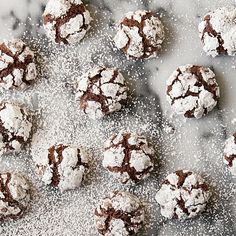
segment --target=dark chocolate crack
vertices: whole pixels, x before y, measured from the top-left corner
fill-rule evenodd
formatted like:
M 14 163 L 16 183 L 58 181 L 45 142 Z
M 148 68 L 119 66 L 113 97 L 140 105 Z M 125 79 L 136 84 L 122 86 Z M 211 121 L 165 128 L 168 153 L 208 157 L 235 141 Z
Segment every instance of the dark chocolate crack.
M 10 191 L 9 186 L 8 186 L 11 179 L 12 174 L 8 172 L 7 173 L 1 174 L 0 175 L 0 193 L 5 197 L 0 197 L 0 200 L 6 203 L 7 203 L 8 206 L 13 208 L 15 209 L 19 209 L 19 212 L 16 214 L 12 214 L 4 215 L 4 211 L 5 212 L 7 212 L 7 209 L 2 208 L 0 214 L 0 221 L 3 221 L 7 219 L 15 219 L 21 216 L 26 209 L 26 206 L 25 206 L 13 198 Z M 7 175 L 7 179 L 4 183 L 3 176 L 3 175 Z M 3 213 L 1 213 L 2 211 Z
M 140 205 L 136 210 L 129 212 L 125 212 L 121 210 L 116 210 L 111 206 L 108 207 L 108 209 L 102 208 L 102 206 L 99 206 L 99 210 L 95 208 L 95 215 L 98 217 L 105 218 L 105 224 L 103 228 L 98 228 L 98 230 L 101 235 L 105 235 L 110 232 L 110 225 L 112 220 L 120 219 L 124 222 L 125 228 L 130 236 L 135 235 L 136 231 L 140 228 L 143 223 L 144 222 L 140 221 L 133 222 L 132 219 L 143 215 L 142 205 L 140 203 Z M 117 192 L 114 193 L 114 197 L 121 194 L 121 193 L 117 191 Z M 106 199 L 103 200 L 106 201 Z
M 143 30 L 145 26 L 145 20 L 147 19 L 151 19 L 152 16 L 156 17 L 156 15 L 150 12 L 148 12 L 141 18 L 141 22 L 136 21 L 132 15 L 130 19 L 126 17 L 123 20 L 120 24 L 122 28 L 122 25 L 126 26 L 130 28 L 135 27 L 137 27 L 139 31 L 138 31 L 140 36 L 142 37 L 143 53 L 143 55 L 139 58 L 144 59 L 150 57 L 153 53 L 158 51 L 160 50 L 160 46 L 158 47 L 153 46 L 151 40 L 147 38 L 147 36 L 144 32 Z M 129 40 L 125 47 L 122 48 L 122 49 L 127 55 L 127 51 L 130 46 L 131 42 L 131 40 L 128 34 L 124 31 Z
M 105 115 L 110 113 L 109 106 L 110 105 L 108 99 L 112 100 L 112 103 L 119 103 L 124 106 L 127 102 L 127 100 L 125 99 L 118 100 L 113 98 L 109 96 L 105 96 L 102 90 L 101 89 L 102 83 L 101 85 L 102 72 L 106 70 L 106 68 L 101 68 L 98 73 L 98 74 L 93 77 L 89 77 L 89 84 L 87 89 L 81 97 L 80 100 L 80 106 L 82 110 L 86 113 L 86 110 L 88 106 L 88 102 L 90 101 L 94 101 L 100 103 L 102 112 Z M 124 84 L 115 82 L 116 79 L 119 73 L 118 69 L 117 68 L 114 72 L 113 77 L 107 82 L 102 84 L 117 84 L 121 87 L 119 88 L 126 87 Z M 99 94 L 95 94 L 93 91 L 94 83 L 95 85 L 98 81 L 98 85 L 97 87 L 99 91 Z M 123 94 L 127 92 L 127 90 L 122 91 L 120 94 L 119 90 L 116 95 L 117 98 Z
M 145 143 L 140 142 L 139 145 L 130 145 L 128 141 L 131 135 L 130 133 L 126 133 L 121 136 L 123 136 L 122 141 L 116 144 L 113 143 L 113 141 L 117 136 L 115 135 L 112 140 L 112 142 L 113 144 L 109 147 L 105 149 L 108 150 L 111 148 L 117 148 L 121 145 L 124 149 L 124 154 L 125 156 L 122 164 L 121 167 L 115 166 L 117 167 L 107 167 L 108 170 L 112 172 L 119 173 L 124 174 L 122 173 L 127 173 L 132 181 L 136 183 L 140 181 L 141 180 L 143 176 L 147 175 L 152 170 L 153 166 L 150 166 L 142 171 L 141 172 L 136 170 L 135 168 L 130 166 L 130 164 L 131 154 L 133 150 L 145 152 L 142 149 L 142 145 Z M 153 156 L 149 154 L 145 153 L 148 157 L 149 155 L 150 160 L 153 161 Z M 124 184 L 128 182 L 129 180 L 128 178 L 124 183 L 123 181 Z
M 54 23 L 55 21 L 55 29 L 56 33 L 55 40 L 56 43 L 60 43 L 69 44 L 68 39 L 68 37 L 72 34 L 68 34 L 66 38 L 62 37 L 61 34 L 61 26 L 65 24 L 78 15 L 81 15 L 83 18 L 83 24 L 78 31 L 74 32 L 73 34 L 81 32 L 83 29 L 86 30 L 88 29 L 88 24 L 85 23 L 85 20 L 84 13 L 86 10 L 84 4 L 78 4 L 80 5 L 72 4 L 71 5 L 71 6 L 65 14 L 57 18 L 56 19 L 54 15 L 48 14 L 43 17 L 44 22 L 45 26 L 47 23 Z
M 205 70 L 206 69 L 200 66 L 193 65 L 192 67 L 191 65 L 190 72 L 191 74 L 196 76 L 197 81 L 196 82 L 193 86 L 196 86 L 200 88 L 202 85 L 204 88 L 204 89 L 211 93 L 213 95 L 213 99 L 217 102 L 219 98 L 217 94 L 218 85 L 216 82 L 212 84 L 207 83 L 203 78 L 202 73 L 204 73 Z M 175 102 L 175 101 L 182 98 L 183 99 L 189 96 L 199 97 L 200 91 L 196 92 L 192 92 L 191 89 L 191 87 L 189 87 L 185 94 L 180 95 L 182 96 L 172 98 L 170 93 L 172 90 L 174 85 L 177 81 L 181 83 L 181 79 L 179 79 L 179 76 L 184 74 L 183 73 L 179 68 L 177 69 L 178 73 L 176 77 L 172 82 L 172 84 L 167 86 L 167 95 L 172 99 L 171 104 L 172 106 Z M 195 107 L 191 110 L 185 112 L 184 116 L 188 118 L 192 118 L 195 117 L 194 114 L 195 111 L 198 107 L 198 102 Z M 204 108 L 204 114 L 205 116 L 208 112 L 207 108 Z
M 7 68 L 1 70 L 0 73 L 0 83 L 5 83 L 7 82 L 3 79 L 9 75 L 12 75 L 13 79 L 13 85 L 11 86 L 11 90 L 13 87 L 17 87 L 19 86 L 15 84 L 15 77 L 13 73 L 14 70 L 16 69 L 23 70 L 23 75 L 21 79 L 23 83 L 24 83 L 28 86 L 32 84 L 34 82 L 31 80 L 27 80 L 26 77 L 28 72 L 27 68 L 30 63 L 34 63 L 34 59 L 32 55 L 28 55 L 24 58 L 24 62 L 20 61 L 19 57 L 24 53 L 27 47 L 25 44 L 23 45 L 22 49 L 14 54 L 6 45 L 7 44 L 4 43 L 0 44 L 0 50 L 1 54 L 5 54 L 13 59 L 13 63 L 8 63 L 8 64 Z M 0 55 L 0 59 L 1 61 L 1 57 Z
M 205 43 L 204 40 L 204 35 L 207 34 L 211 37 L 213 37 L 217 38 L 219 45 L 216 49 L 219 55 L 220 54 L 227 55 L 227 49 L 224 48 L 224 41 L 221 36 L 221 34 L 220 32 L 216 32 L 212 25 L 210 21 L 211 21 L 211 17 L 212 16 L 209 15 L 205 16 L 204 20 L 206 23 L 206 25 L 203 31 L 202 38 L 202 42 Z

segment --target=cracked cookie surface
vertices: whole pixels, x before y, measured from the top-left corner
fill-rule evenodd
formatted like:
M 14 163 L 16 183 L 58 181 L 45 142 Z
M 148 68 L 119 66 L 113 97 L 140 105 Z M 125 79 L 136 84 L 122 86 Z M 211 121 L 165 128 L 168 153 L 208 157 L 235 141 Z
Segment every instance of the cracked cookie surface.
M 106 168 L 114 177 L 119 179 L 123 183 L 136 183 L 148 177 L 153 169 L 154 167 L 154 150 L 147 140 L 145 136 L 142 136 L 135 133 L 121 132 L 106 141 L 103 161 L 102 163 L 104 168 Z
M 35 80 L 37 75 L 35 62 L 34 53 L 30 49 L 22 40 L 18 39 L 14 39 L 0 43 L 0 87 L 9 90 L 15 89 L 16 90 L 22 90 L 28 88 Z
M 168 175 L 161 186 L 160 190 L 156 193 L 156 201 L 160 204 L 161 210 L 161 214 L 165 217 L 170 219 L 174 218 L 175 219 L 183 220 L 195 217 L 204 210 L 211 195 L 211 193 L 208 186 L 203 179 L 199 175 L 187 170 L 180 170 L 175 172 Z
M 127 100 L 127 93 L 128 89 L 125 84 L 125 81 L 123 76 L 118 69 L 114 68 L 99 67 L 95 67 L 83 75 L 78 81 L 76 89 L 76 97 L 80 99 L 80 106 L 84 113 L 88 115 L 91 119 L 99 119 L 109 114 L 121 110 L 122 106 L 126 104 Z
M 62 192 L 70 189 L 74 189 L 80 186 L 83 180 L 85 172 L 88 168 L 88 157 L 86 152 L 84 149 L 66 145 L 58 144 L 59 145 L 54 145 L 49 148 L 44 154 L 44 155 L 34 159 L 37 169 L 38 174 L 42 176 L 42 179 L 45 184 L 54 186 L 59 188 Z
M 136 234 L 142 226 L 144 221 L 144 210 L 140 200 L 134 195 L 128 192 L 117 191 L 110 193 L 110 195 L 102 200 L 100 204 L 95 211 L 95 218 L 96 226 L 100 234 L 100 235 L 109 236 L 117 235 L 122 236 L 136 235 Z
M 43 14 L 44 27 L 46 32 L 49 39 L 56 43 L 61 44 L 73 44 L 82 40 L 89 29 L 91 20 L 90 14 L 81 0 L 49 0 L 46 6 L 45 10 Z
M 192 65 L 184 65 L 186 66 L 181 66 L 176 70 L 172 74 L 167 81 L 167 99 L 170 104 L 176 113 L 184 115 L 184 117 L 189 118 L 200 118 L 205 115 L 209 112 L 216 106 L 220 96 L 220 92 L 219 87 L 216 81 L 214 72 L 210 69 L 202 66 Z
M 229 8 L 223 7 L 210 12 L 205 16 L 203 20 L 199 25 L 198 30 L 199 28 L 199 35 L 202 41 L 203 45 L 203 50 L 209 55 L 213 57 L 220 55 L 225 55 L 234 56 L 236 53 L 236 44 L 235 46 L 236 37 L 235 33 L 236 29 L 236 8 Z
M 117 33 L 114 40 L 116 47 L 124 52 L 128 58 L 145 59 L 149 58 L 156 57 L 158 53 L 161 49 L 161 45 L 164 40 L 164 27 L 162 23 L 157 16 L 153 13 L 148 11 L 143 10 L 139 10 L 134 12 L 128 12 L 120 22 L 117 28 Z
M 32 122 L 32 118 L 31 116 L 25 107 L 15 104 L 8 102 L 4 102 L 0 103 L 0 154 L 2 154 L 10 151 L 14 151 L 19 152 L 24 144 L 27 142 L 31 134 Z
M 14 172 L 8 172 L 4 173 L 0 173 L 0 221 L 4 221 L 10 219 L 16 219 L 22 216 L 23 212 L 24 213 L 28 206 L 31 199 L 30 188 L 30 186 L 27 180 L 21 174 Z
M 234 177 L 236 177 L 236 133 L 233 134 L 233 135 L 226 140 L 224 150 L 224 162 L 227 166 Z

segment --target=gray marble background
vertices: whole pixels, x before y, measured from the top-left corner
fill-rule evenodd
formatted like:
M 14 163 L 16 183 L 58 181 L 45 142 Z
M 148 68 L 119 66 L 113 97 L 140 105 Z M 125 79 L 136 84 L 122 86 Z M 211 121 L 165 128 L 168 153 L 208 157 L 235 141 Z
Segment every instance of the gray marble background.
M 81 133 L 86 144 L 91 142 L 94 147 L 101 141 L 90 140 L 93 135 L 101 135 L 101 127 L 104 127 L 111 132 L 125 126 L 145 131 L 152 137 L 159 151 L 159 164 L 153 175 L 147 183 L 130 190 L 144 198 L 147 203 L 151 220 L 149 230 L 141 235 L 198 235 L 231 236 L 236 235 L 236 217 L 235 182 L 224 166 L 222 160 L 222 150 L 225 139 L 232 133 L 236 131 L 236 66 L 234 57 L 226 57 L 210 58 L 203 53 L 197 30 L 197 26 L 201 18 L 207 11 L 224 6 L 236 5 L 234 0 L 122 0 L 86 0 L 94 20 L 93 28 L 77 49 L 55 48 L 48 43 L 43 31 L 41 16 L 47 0 L 2 0 L 0 11 L 0 39 L 16 37 L 23 38 L 31 44 L 38 53 L 43 55 L 42 64 L 48 57 L 49 64 L 48 68 L 53 70 L 54 81 L 44 82 L 51 75 L 44 68 L 40 70 L 41 81 L 31 90 L 26 92 L 21 100 L 26 101 L 34 108 L 38 110 L 44 109 L 48 112 L 42 111 L 44 122 L 33 143 L 40 148 L 40 143 L 47 145 L 48 140 L 76 140 Z M 82 214 L 90 214 L 94 206 L 102 195 L 116 185 L 111 179 L 110 182 L 99 183 L 101 190 L 94 193 L 97 184 L 86 191 L 55 196 L 49 191 L 37 183 L 38 188 L 42 190 L 42 201 L 34 205 L 28 216 L 17 222 L 0 225 L 0 235 L 44 235 L 96 235 L 96 231 L 87 218 Z M 130 83 L 135 89 L 134 94 L 138 101 L 133 112 L 127 113 L 118 125 L 116 118 L 96 124 L 91 124 L 81 120 L 81 115 L 72 115 L 76 106 L 70 98 L 72 85 L 76 76 L 93 64 L 105 64 L 120 67 L 130 79 Z M 221 89 L 221 99 L 216 109 L 206 117 L 200 120 L 185 120 L 173 114 L 165 99 L 165 83 L 167 78 L 176 67 L 188 63 L 194 63 L 212 67 L 217 75 L 217 79 Z M 159 215 L 159 209 L 153 198 L 161 180 L 171 171 L 181 168 L 188 168 L 203 174 L 211 185 L 214 193 L 211 204 L 204 215 L 196 219 L 182 223 L 166 221 Z M 143 62 L 126 61 L 125 57 L 120 53 L 114 50 L 111 39 L 114 35 L 114 25 L 127 10 L 148 9 L 159 13 L 166 28 L 167 37 L 162 51 L 159 58 Z M 18 168 L 26 172 L 37 182 L 31 167 L 31 156 L 27 158 L 21 156 L 19 163 L 16 159 L 3 158 L 0 168 L 2 170 Z M 88 212 L 74 206 L 83 198 L 88 198 Z M 13 97 L 17 99 L 20 95 L 3 93 L 2 97 Z M 65 120 L 66 115 L 80 120 L 71 124 L 71 119 Z M 56 127 L 54 123 L 60 124 L 60 114 L 63 119 L 64 126 Z M 68 129 L 67 135 L 61 131 L 64 127 Z M 58 217 L 61 213 L 65 215 L 65 219 Z M 63 99 L 68 99 L 68 104 L 63 103 Z M 66 88 L 69 92 L 59 93 Z M 174 132 L 168 131 L 171 126 Z M 138 120 L 141 124 L 135 125 Z M 62 72 L 60 67 L 65 67 Z M 50 114 L 51 118 L 46 120 Z

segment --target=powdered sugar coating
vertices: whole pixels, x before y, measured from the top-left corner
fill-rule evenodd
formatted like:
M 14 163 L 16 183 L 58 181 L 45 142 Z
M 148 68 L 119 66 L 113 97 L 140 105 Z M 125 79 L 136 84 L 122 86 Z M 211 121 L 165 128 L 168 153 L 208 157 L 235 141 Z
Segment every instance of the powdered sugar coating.
M 0 173 L 0 185 L 1 186 L 0 191 L 0 221 L 2 221 L 8 219 L 15 219 L 21 216 L 28 206 L 31 197 L 30 196 L 30 187 L 28 182 L 21 174 L 13 172 L 12 173 L 8 172 L 4 173 Z
M 199 35 L 203 43 L 203 50 L 209 55 L 213 57 L 222 54 L 226 54 L 230 56 L 234 56 L 236 52 L 236 43 L 235 45 L 236 37 L 236 21 L 235 23 L 236 15 L 236 8 L 229 8 L 223 7 L 210 12 L 205 16 L 203 21 L 199 25 Z
M 100 204 L 95 211 L 95 219 L 96 225 L 100 235 L 109 236 L 115 236 L 113 235 L 122 236 L 127 236 L 136 234 L 141 227 L 143 223 L 144 219 L 144 211 L 142 205 L 140 201 L 137 197 L 132 194 L 128 192 L 117 191 L 111 193 L 108 197 L 103 199 Z
M 71 146 L 64 145 L 62 144 L 58 144 L 53 146 L 46 150 L 44 155 L 39 157 L 34 157 L 35 162 L 39 173 L 42 177 L 43 182 L 48 185 L 52 185 L 59 188 L 62 192 L 70 189 L 74 189 L 80 186 L 87 168 L 88 168 L 88 156 L 86 152 L 83 148 L 79 148 Z
M 31 132 L 32 125 L 31 121 L 31 117 L 25 107 L 14 104 L 7 102 L 4 102 L 0 103 L 0 154 L 2 154 L 6 152 L 13 151 L 19 152 L 21 149 L 23 144 L 26 143 L 30 136 Z
M 117 178 L 123 183 L 137 182 L 148 177 L 153 169 L 154 165 L 154 149 L 148 143 L 146 137 L 139 135 L 135 133 L 126 133 L 121 131 L 121 132 L 107 140 L 105 144 L 104 158 L 102 163 L 104 168 L 108 169 L 108 170 L 113 176 Z
M 236 133 L 233 134 L 233 135 L 226 140 L 224 150 L 224 162 L 228 167 L 233 176 L 236 177 Z
M 125 16 L 120 22 L 118 26 L 117 33 L 114 39 L 115 44 L 117 48 L 122 50 L 126 54 L 128 58 L 149 58 L 156 57 L 161 48 L 161 45 L 164 39 L 164 27 L 162 23 L 156 15 L 148 11 L 143 10 L 139 10 L 134 12 L 128 12 Z
M 90 27 L 91 17 L 89 11 L 85 7 L 85 6 L 81 0 L 49 0 L 48 4 L 47 4 L 43 15 L 44 23 L 44 27 L 46 31 L 48 37 L 54 42 L 61 44 L 73 44 L 82 40 Z
M 13 40 L 5 41 L 0 43 L 0 87 L 8 90 L 11 89 L 15 89 L 22 90 L 28 87 L 32 84 L 35 79 L 37 75 L 35 61 L 33 52 L 22 40 L 18 39 L 11 39 Z
M 202 178 L 202 177 L 194 173 L 187 170 L 182 170 L 174 172 L 168 175 L 156 195 L 156 201 L 160 204 L 161 208 L 161 214 L 165 217 L 170 219 L 175 218 L 181 220 L 192 218 L 196 216 L 204 210 L 211 195 L 208 186 Z
M 127 98 L 127 92 L 128 88 L 126 87 L 124 78 L 122 74 L 115 68 L 95 67 L 80 77 L 77 84 L 76 90 L 76 94 L 77 98 L 80 98 L 80 105 L 83 112 L 93 119 L 98 119 L 103 117 L 113 112 L 120 110 L 126 102 Z
M 214 72 L 210 69 L 205 67 L 193 65 L 189 65 L 181 66 L 175 71 L 172 74 L 167 81 L 167 99 L 177 114 L 181 114 L 188 118 L 194 117 L 198 119 L 205 115 L 209 112 L 215 107 L 220 96 L 219 86 L 216 81 Z

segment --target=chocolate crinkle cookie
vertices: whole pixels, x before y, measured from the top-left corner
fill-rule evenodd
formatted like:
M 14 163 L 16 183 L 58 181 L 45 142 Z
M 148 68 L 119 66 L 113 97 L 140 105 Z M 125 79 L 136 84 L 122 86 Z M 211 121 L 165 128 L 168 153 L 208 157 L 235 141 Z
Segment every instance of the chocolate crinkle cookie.
M 219 87 L 216 81 L 214 72 L 210 69 L 205 67 L 194 65 L 184 65 L 186 66 L 181 66 L 175 71 L 172 74 L 167 81 L 167 99 L 176 113 L 181 114 L 188 118 L 200 118 L 205 115 L 213 109 L 217 104 L 218 100 L 220 96 Z
M 49 148 L 42 156 L 34 157 L 34 160 L 36 164 L 38 174 L 42 176 L 42 179 L 45 184 L 54 186 L 59 188 L 62 192 L 66 190 L 74 189 L 80 186 L 84 178 L 85 173 L 88 168 L 88 155 L 84 149 L 66 145 L 58 144 L 59 145 L 54 145 Z
M 11 219 L 15 219 L 21 217 L 22 215 L 26 210 L 30 202 L 31 198 L 31 190 L 30 185 L 28 181 L 25 177 L 18 173 L 14 172 L 7 172 L 5 173 L 0 173 L 0 221 L 3 221 Z
M 89 115 L 88 116 L 93 119 L 98 119 L 104 117 L 104 116 L 119 110 L 126 104 L 127 98 L 127 93 L 128 89 L 125 84 L 125 81 L 123 76 L 118 69 L 114 68 L 99 67 L 95 67 L 83 75 L 78 81 L 76 89 L 76 97 L 80 99 L 80 106 L 84 113 Z
M 194 217 L 204 210 L 209 200 L 211 193 L 208 186 L 202 178 L 202 177 L 190 171 L 186 170 L 180 170 L 175 172 L 168 175 L 164 181 L 160 189 L 156 195 L 156 201 L 160 204 L 161 208 L 161 214 L 165 217 L 171 219 L 173 218 L 181 220 L 189 219 Z
M 234 177 L 236 177 L 236 134 L 235 132 L 232 136 L 227 139 L 225 144 L 224 151 L 224 161 L 225 163 L 228 167 Z
M 101 201 L 100 205 L 96 208 L 95 213 L 95 218 L 96 226 L 100 234 L 106 236 L 113 236 L 115 235 L 120 236 L 124 236 L 135 235 L 140 230 L 143 225 L 144 219 L 144 210 L 141 201 L 137 197 L 130 193 L 126 192 L 119 191 L 115 191 Z
M 104 168 L 106 168 L 113 176 L 117 178 L 123 183 L 136 183 L 145 178 L 149 176 L 154 167 L 154 150 L 152 146 L 147 141 L 146 137 L 139 135 L 135 133 L 125 132 L 121 132 L 106 141 L 105 145 L 104 158 L 102 163 Z
M 235 45 L 236 37 L 235 33 L 236 29 L 236 8 L 229 8 L 223 7 L 211 12 L 210 12 L 205 16 L 203 20 L 199 25 L 199 34 L 203 44 L 203 48 L 206 53 L 211 56 L 215 57 L 222 54 L 232 56 L 236 55 L 236 43 Z
M 34 54 L 26 44 L 22 40 L 18 39 L 12 39 L 14 40 L 5 41 L 0 43 L 0 87 L 8 90 L 13 89 L 21 90 L 25 89 L 31 85 L 36 78 L 37 74 L 36 69 Z
M 56 43 L 61 44 L 73 44 L 82 40 L 89 29 L 91 20 L 90 14 L 81 0 L 50 0 L 47 4 L 43 15 L 44 27 L 46 32 L 49 39 Z
M 19 152 L 24 144 L 27 142 L 31 134 L 32 122 L 32 117 L 26 108 L 20 105 L 15 104 L 8 102 L 4 102 L 0 103 L 0 155 L 7 152 L 12 151 L 14 151 Z
M 127 56 L 127 58 L 144 59 L 156 57 L 158 52 L 161 50 L 161 45 L 164 40 L 164 27 L 162 23 L 157 16 L 153 13 L 149 11 L 141 10 L 133 12 L 128 12 L 124 17 L 118 24 L 117 33 L 114 39 L 116 47 L 124 52 Z

